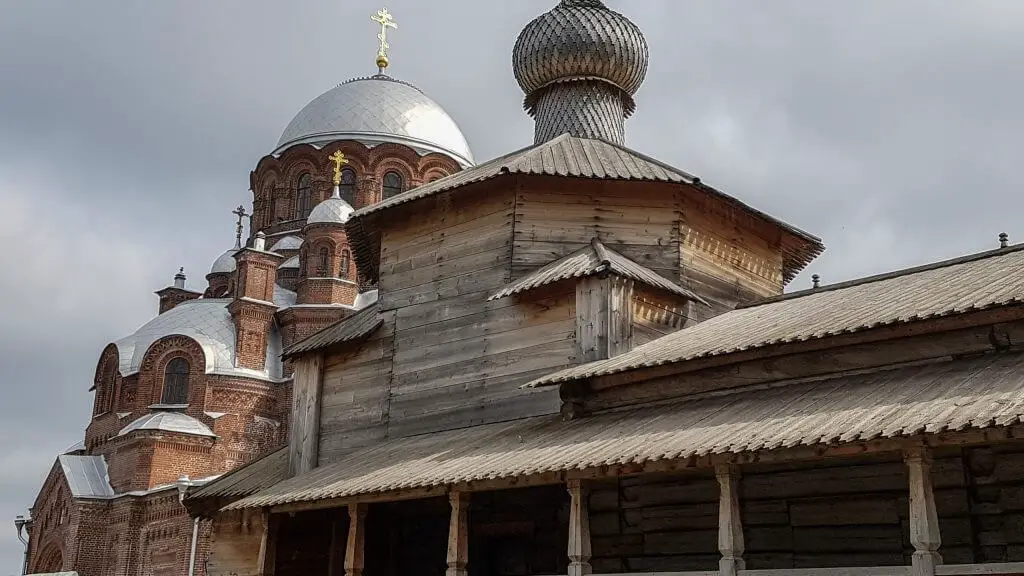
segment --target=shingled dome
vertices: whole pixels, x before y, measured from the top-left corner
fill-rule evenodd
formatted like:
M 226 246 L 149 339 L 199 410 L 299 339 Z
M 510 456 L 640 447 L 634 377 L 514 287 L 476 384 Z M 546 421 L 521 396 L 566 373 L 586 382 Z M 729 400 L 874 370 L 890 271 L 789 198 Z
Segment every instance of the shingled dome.
M 311 212 L 307 220 L 307 224 L 346 224 L 355 211 L 350 204 L 340 197 L 339 192 L 336 186 L 334 195 L 316 206 Z
M 422 154 L 438 152 L 451 157 L 465 168 L 474 164 L 473 155 L 463 134 L 458 126 L 442 107 L 416 87 L 381 74 L 370 77 L 351 80 L 328 91 L 314 100 L 299 112 L 286 128 L 279 141 L 275 154 L 279 154 L 289 147 L 300 144 L 320 146 L 339 140 L 356 140 L 370 146 L 386 143 L 407 145 Z
M 621 14 L 609 9 L 599 0 L 562 0 L 559 6 L 533 20 L 521 33 L 514 48 L 513 57 L 515 77 L 527 96 L 527 107 L 533 107 L 539 90 L 551 84 L 573 79 L 601 80 L 616 86 L 630 96 L 636 93 L 646 77 L 649 58 L 648 45 L 639 27 Z

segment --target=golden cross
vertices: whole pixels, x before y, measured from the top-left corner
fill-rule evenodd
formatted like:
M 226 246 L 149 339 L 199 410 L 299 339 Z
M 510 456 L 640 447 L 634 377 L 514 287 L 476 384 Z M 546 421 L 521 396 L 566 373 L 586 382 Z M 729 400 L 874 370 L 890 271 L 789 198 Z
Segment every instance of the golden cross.
M 381 31 L 378 37 L 380 44 L 377 61 L 378 66 L 382 72 L 387 67 L 389 62 L 387 53 L 390 47 L 387 41 L 387 32 L 388 28 L 397 29 L 398 25 L 391 14 L 385 6 L 370 18 L 381 25 Z
M 334 186 L 340 186 L 342 178 L 342 166 L 349 164 L 349 163 L 344 154 L 339 150 L 328 158 L 334 163 Z

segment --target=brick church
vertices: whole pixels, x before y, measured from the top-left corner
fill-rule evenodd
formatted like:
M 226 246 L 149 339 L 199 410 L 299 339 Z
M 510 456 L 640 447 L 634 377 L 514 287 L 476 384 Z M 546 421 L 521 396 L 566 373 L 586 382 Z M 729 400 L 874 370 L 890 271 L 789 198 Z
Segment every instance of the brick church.
M 533 144 L 478 165 L 454 121 L 420 90 L 387 74 L 388 32 L 397 26 L 385 9 L 379 12 L 378 74 L 345 82 L 312 101 L 288 126 L 277 146 L 253 171 L 251 231 L 243 243 L 241 207 L 236 243 L 213 263 L 205 290 L 190 290 L 183 275 L 160 292 L 157 318 L 103 350 L 96 369 L 94 412 L 83 443 L 60 455 L 26 520 L 28 572 L 76 571 L 83 576 L 531 576 L 613 574 L 660 576 L 909 576 L 1024 575 L 1024 245 L 1011 245 L 1004 233 L 990 251 L 787 294 L 784 288 L 824 250 L 821 240 L 626 144 L 626 124 L 648 70 L 649 49 L 640 27 L 599 0 L 562 0 L 525 26 L 513 49 L 513 69 L 536 127 Z

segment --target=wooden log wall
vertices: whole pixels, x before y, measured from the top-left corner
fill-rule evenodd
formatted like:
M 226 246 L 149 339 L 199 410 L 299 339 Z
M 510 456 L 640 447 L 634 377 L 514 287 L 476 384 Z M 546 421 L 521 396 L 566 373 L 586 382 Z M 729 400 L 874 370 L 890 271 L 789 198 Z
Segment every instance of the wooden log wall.
M 552 189 L 550 179 L 524 177 L 516 200 L 513 278 L 519 278 L 540 267 L 583 247 L 595 237 L 626 256 L 694 290 L 710 301 L 713 305 L 695 310 L 695 320 L 703 320 L 732 309 L 736 305 L 783 292 L 783 259 L 779 233 L 764 226 L 752 230 L 746 219 L 722 203 L 680 186 L 594 180 L 577 182 L 577 187 Z
M 682 329 L 694 323 L 699 316 L 695 308 L 706 307 L 702 304 L 690 302 L 684 299 L 672 297 L 637 284 L 634 288 L 632 304 L 633 310 L 633 347 L 637 347 Z
M 568 569 L 568 554 L 569 495 L 564 484 L 534 488 L 474 493 L 470 502 L 469 551 L 469 574 L 514 574 L 522 576 L 566 574 Z
M 385 323 L 364 342 L 352 349 L 326 358 L 322 389 L 319 447 L 319 464 L 324 465 L 334 461 L 349 450 L 385 439 L 388 417 L 394 337 L 394 312 L 385 314 Z
M 365 575 L 370 576 L 407 576 L 413 574 L 425 576 L 444 576 L 447 568 L 447 544 L 451 509 L 448 497 L 370 505 L 366 520 L 365 553 Z
M 392 438 L 558 412 L 560 406 L 556 390 L 523 391 L 519 386 L 534 378 L 574 363 L 574 298 L 569 289 L 522 300 L 513 297 L 487 303 L 488 296 L 510 281 L 514 206 L 513 194 L 499 195 L 450 205 L 445 198 L 438 198 L 432 211 L 419 210 L 384 231 L 380 282 L 382 310 L 393 315 L 394 345 L 387 432 Z
M 253 510 L 224 512 L 216 515 L 213 521 L 206 566 L 206 576 L 263 576 L 260 572 L 260 555 L 263 536 L 266 525 L 266 516 L 259 511 Z
M 939 552 L 946 564 L 1024 562 L 1024 446 L 1006 445 L 981 448 L 959 449 L 935 453 L 933 481 L 942 542 Z

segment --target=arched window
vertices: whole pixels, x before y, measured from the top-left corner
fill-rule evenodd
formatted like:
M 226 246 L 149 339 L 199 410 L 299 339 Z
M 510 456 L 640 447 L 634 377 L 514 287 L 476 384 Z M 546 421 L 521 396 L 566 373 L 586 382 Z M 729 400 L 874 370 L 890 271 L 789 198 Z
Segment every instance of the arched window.
M 383 181 L 383 199 L 387 199 L 404 192 L 404 187 L 405 185 L 403 177 L 398 172 L 392 171 L 385 174 Z
M 167 405 L 183 405 L 188 403 L 190 366 L 188 361 L 184 358 L 179 357 L 170 361 L 165 368 L 163 390 L 161 403 Z
M 357 176 L 355 171 L 351 168 L 346 168 L 342 170 L 341 179 L 341 183 L 339 187 L 340 191 L 340 197 L 354 207 L 355 205 L 355 197 Z
M 317 277 L 321 278 L 325 278 L 328 276 L 329 258 L 329 250 L 325 247 L 321 247 L 318 252 L 317 271 Z
M 312 188 L 311 175 L 308 173 L 303 173 L 298 180 L 297 193 L 296 219 L 306 218 L 312 210 Z
M 341 255 L 341 264 L 340 266 L 339 277 L 343 279 L 350 279 L 350 271 L 351 257 L 350 253 L 348 249 L 343 249 Z

